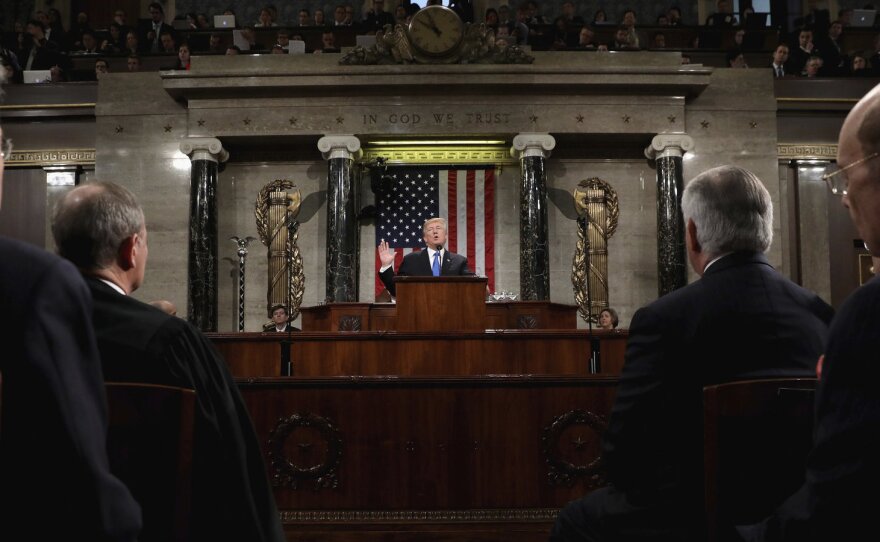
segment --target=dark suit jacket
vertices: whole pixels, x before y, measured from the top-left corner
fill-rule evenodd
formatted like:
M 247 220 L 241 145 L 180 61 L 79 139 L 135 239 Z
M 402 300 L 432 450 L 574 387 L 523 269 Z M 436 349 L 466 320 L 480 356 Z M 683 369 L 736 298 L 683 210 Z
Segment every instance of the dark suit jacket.
M 669 521 L 687 522 L 699 528 L 698 518 L 703 517 L 702 478 L 702 388 L 707 385 L 745 379 L 790 376 L 815 376 L 815 366 L 823 350 L 832 309 L 816 295 L 786 279 L 771 267 L 764 255 L 755 253 L 732 253 L 715 262 L 700 279 L 661 298 L 636 312 L 631 324 L 624 366 L 609 424 L 603 440 L 604 458 L 609 481 L 627 497 L 630 503 L 644 506 L 667 505 L 678 512 L 669 515 Z
M 396 276 L 433 276 L 427 249 L 405 255 Z M 468 276 L 474 274 L 469 269 L 466 257 L 444 250 L 440 276 Z M 380 274 L 380 278 L 391 295 L 396 295 L 394 281 L 395 273 L 392 266 Z
M 153 32 L 152 19 L 140 19 L 137 27 L 138 41 L 138 47 L 142 53 L 151 53 L 153 41 L 148 39 L 149 32 Z M 159 40 L 158 47 L 160 53 L 162 49 L 160 37 L 162 33 L 169 32 L 174 36 L 176 44 L 179 46 L 177 33 L 173 27 L 163 22 L 160 27 L 155 39 Z
M 97 279 L 86 278 L 94 300 L 93 317 L 105 380 L 145 382 L 193 388 L 196 392 L 196 416 L 193 458 L 193 515 L 192 532 L 194 540 L 238 540 L 279 542 L 284 540 L 276 505 L 269 483 L 257 438 L 242 398 L 224 361 L 204 335 L 189 323 L 133 298 L 121 294 Z
M 77 270 L 68 262 L 35 247 L 0 237 L 0 329 L 2 388 L 2 414 L 0 440 L 0 540 L 17 540 L 34 537 L 43 540 L 97 540 L 134 541 L 141 527 L 141 510 L 125 486 L 111 474 L 106 453 L 107 419 L 105 391 L 91 318 L 91 297 Z M 46 515 L 48 501 L 52 502 L 51 520 Z
M 791 497 L 765 522 L 742 530 L 745 539 L 751 541 L 793 541 L 804 542 L 836 540 L 859 541 L 876 539 L 876 515 L 880 503 L 880 405 L 880 279 L 876 277 L 855 292 L 843 305 L 833 321 L 816 397 L 814 445 L 807 462 L 806 481 L 803 487 Z

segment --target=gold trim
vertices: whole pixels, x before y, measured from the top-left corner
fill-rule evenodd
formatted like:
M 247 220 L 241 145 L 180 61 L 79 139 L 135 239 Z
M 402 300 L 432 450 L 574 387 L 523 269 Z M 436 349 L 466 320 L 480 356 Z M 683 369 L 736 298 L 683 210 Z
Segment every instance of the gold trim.
M 777 154 L 778 158 L 783 160 L 800 159 L 835 160 L 837 155 L 838 148 L 838 144 L 820 144 L 797 143 L 793 144 L 777 144 Z
M 15 150 L 14 148 L 11 158 L 5 161 L 6 168 L 23 167 L 39 167 L 59 165 L 94 165 L 96 152 L 95 149 L 56 149 L 34 150 Z
M 73 103 L 71 104 L 27 104 L 5 105 L 0 105 L 0 110 L 14 111 L 15 110 L 47 109 L 63 109 L 94 108 L 97 103 Z
M 429 522 L 449 522 L 453 523 L 478 522 L 529 521 L 553 521 L 558 514 L 559 508 L 536 508 L 534 509 L 486 509 L 464 510 L 415 510 L 411 511 L 355 510 L 318 510 L 314 511 L 284 510 L 280 512 L 282 522 L 287 523 L 313 522 L 320 523 L 408 522 L 418 523 Z
M 406 164 L 408 165 L 419 164 L 490 164 L 488 165 L 515 163 L 507 146 L 435 146 L 428 148 L 412 145 L 375 148 L 369 147 L 364 149 L 364 161 L 370 161 L 380 157 L 385 158 L 387 164 L 392 165 Z

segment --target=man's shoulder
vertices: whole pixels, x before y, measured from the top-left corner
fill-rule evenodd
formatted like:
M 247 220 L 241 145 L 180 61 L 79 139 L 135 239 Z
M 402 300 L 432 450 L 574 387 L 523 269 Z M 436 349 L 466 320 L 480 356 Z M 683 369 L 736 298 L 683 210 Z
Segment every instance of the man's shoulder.
M 45 280 L 46 273 L 51 273 L 65 280 L 81 282 L 79 273 L 71 263 L 64 259 L 43 249 L 24 242 L 0 236 L 0 261 L 4 262 L 0 267 L 0 283 L 11 285 L 9 281 L 16 277 L 31 282 Z M 16 283 L 15 287 L 20 288 L 22 283 Z

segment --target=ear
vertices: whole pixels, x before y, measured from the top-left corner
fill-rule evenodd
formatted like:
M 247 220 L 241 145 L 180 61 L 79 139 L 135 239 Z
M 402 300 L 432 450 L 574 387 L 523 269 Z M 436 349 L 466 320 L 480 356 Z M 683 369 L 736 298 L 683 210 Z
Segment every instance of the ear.
M 697 235 L 697 227 L 693 220 L 689 218 L 686 227 L 686 244 L 688 251 L 699 254 L 702 250 Z
M 136 258 L 138 247 L 138 234 L 134 234 L 124 240 L 120 246 L 117 257 L 118 263 L 122 270 L 127 271 L 135 267 L 136 265 Z

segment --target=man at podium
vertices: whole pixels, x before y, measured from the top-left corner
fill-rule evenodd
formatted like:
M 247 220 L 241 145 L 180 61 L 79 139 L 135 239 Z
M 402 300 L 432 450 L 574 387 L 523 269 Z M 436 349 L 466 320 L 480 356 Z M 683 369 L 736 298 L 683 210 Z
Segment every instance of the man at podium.
M 466 257 L 447 251 L 444 247 L 447 241 L 447 221 L 443 218 L 428 218 L 423 225 L 423 238 L 427 249 L 407 254 L 404 258 L 396 274 L 400 276 L 471 276 L 475 274 L 469 270 Z M 378 247 L 381 266 L 379 270 L 380 278 L 388 291 L 392 296 L 396 295 L 394 280 L 395 274 L 393 267 L 395 253 L 383 238 Z

